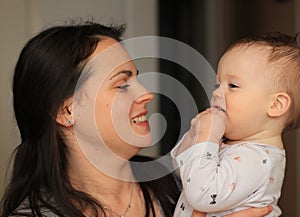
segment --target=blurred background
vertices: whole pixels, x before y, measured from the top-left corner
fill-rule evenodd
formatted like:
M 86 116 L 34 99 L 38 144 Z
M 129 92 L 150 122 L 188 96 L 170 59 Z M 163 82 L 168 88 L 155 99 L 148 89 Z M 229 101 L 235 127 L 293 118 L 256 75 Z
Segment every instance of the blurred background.
M 216 68 L 218 60 L 228 45 L 237 39 L 245 36 L 272 31 L 280 31 L 293 35 L 300 30 L 300 0 L 189 0 L 185 1 L 173 0 L 53 0 L 0 0 L 0 89 L 0 195 L 2 194 L 6 183 L 6 171 L 12 151 L 19 143 L 19 136 L 14 119 L 12 104 L 11 83 L 14 66 L 21 50 L 25 43 L 38 32 L 50 26 L 58 24 L 64 24 L 69 21 L 81 18 L 94 20 L 105 24 L 114 23 L 128 25 L 124 39 L 141 36 L 162 36 L 178 40 L 187 44 L 204 56 L 213 68 Z M 156 94 L 156 100 L 149 106 L 152 113 L 161 112 L 167 125 L 166 132 L 160 141 L 152 147 L 142 153 L 158 157 L 168 153 L 176 143 L 181 134 L 181 130 L 187 130 L 190 118 L 196 114 L 191 112 L 189 105 L 184 105 L 184 111 L 178 110 L 178 105 L 162 94 Z M 285 136 L 287 157 L 287 165 L 286 176 L 280 202 L 284 217 L 300 216 L 300 161 L 300 131 L 294 131 Z M 135 61 L 141 72 L 161 72 L 176 78 L 189 90 L 195 101 L 199 112 L 208 106 L 208 100 L 201 86 L 190 72 L 175 63 L 166 60 L 145 58 Z M 153 120 L 152 127 L 153 134 L 160 134 L 162 124 L 158 121 Z M 175 92 L 179 102 L 185 102 L 175 86 L 170 89 Z M 163 85 L 158 79 L 155 84 L 159 90 Z M 186 120 L 183 124 L 180 119 Z M 160 49 L 159 43 L 156 49 Z

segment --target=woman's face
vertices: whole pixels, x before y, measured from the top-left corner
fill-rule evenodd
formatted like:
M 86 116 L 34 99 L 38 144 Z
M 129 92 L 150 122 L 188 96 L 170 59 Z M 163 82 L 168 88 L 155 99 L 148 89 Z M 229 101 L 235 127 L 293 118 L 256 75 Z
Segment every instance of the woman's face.
M 95 98 L 95 120 L 99 135 L 106 146 L 117 155 L 123 158 L 128 159 L 137 153 L 142 147 L 149 146 L 153 140 L 150 131 L 149 124 L 146 117 L 147 111 L 146 105 L 153 99 L 153 95 L 148 92 L 137 80 L 138 71 L 127 53 L 119 43 L 112 39 L 107 38 L 100 41 L 97 48 L 92 56 L 92 61 L 99 62 L 99 67 L 95 67 L 98 73 L 102 74 L 102 80 Z

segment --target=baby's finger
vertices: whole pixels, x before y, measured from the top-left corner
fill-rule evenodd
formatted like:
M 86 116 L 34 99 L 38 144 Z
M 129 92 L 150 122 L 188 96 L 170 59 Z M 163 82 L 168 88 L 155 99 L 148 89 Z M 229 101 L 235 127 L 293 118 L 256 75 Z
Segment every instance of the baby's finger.
M 205 213 L 194 210 L 193 211 L 192 216 L 190 217 L 205 217 L 206 214 Z

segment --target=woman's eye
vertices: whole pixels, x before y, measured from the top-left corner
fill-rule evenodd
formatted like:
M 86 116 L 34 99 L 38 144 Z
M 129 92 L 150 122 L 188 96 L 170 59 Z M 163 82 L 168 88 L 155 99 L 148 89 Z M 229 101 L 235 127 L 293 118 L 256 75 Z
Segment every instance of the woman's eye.
M 116 87 L 122 90 L 127 90 L 127 88 L 131 85 L 127 84 L 126 84 Z
M 235 84 L 231 83 L 229 84 L 229 88 L 238 88 L 239 86 Z

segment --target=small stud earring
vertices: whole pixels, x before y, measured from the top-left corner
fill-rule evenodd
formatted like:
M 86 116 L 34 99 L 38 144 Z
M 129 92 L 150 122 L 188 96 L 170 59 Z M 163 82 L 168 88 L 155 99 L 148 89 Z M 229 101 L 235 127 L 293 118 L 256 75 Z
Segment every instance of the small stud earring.
M 67 122 L 70 126 L 72 124 L 71 120 L 67 119 Z

